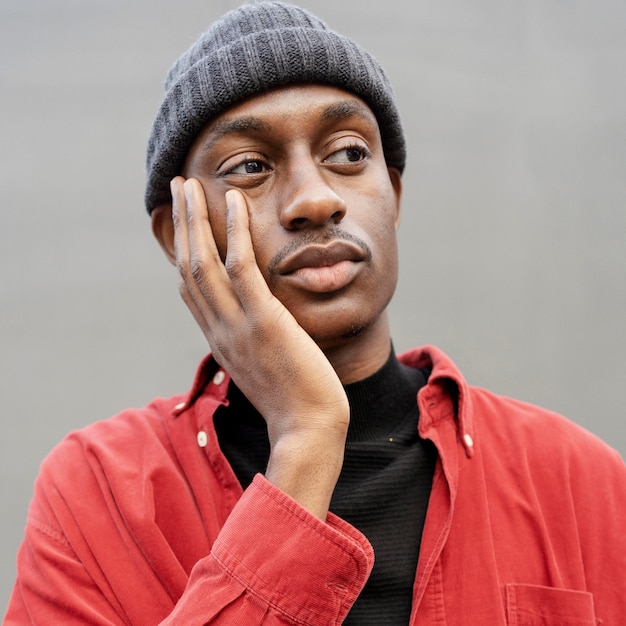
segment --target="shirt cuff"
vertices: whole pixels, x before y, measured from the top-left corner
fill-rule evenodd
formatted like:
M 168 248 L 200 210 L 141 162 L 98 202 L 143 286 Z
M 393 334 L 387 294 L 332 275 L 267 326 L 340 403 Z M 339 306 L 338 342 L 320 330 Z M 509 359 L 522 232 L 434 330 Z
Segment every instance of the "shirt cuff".
M 364 586 L 373 566 L 374 556 L 372 547 L 363 534 L 340 518 L 329 512 L 326 522 L 319 520 L 259 473 L 232 511 L 213 546 L 212 555 L 228 573 L 254 594 L 293 620 L 308 623 L 341 623 Z

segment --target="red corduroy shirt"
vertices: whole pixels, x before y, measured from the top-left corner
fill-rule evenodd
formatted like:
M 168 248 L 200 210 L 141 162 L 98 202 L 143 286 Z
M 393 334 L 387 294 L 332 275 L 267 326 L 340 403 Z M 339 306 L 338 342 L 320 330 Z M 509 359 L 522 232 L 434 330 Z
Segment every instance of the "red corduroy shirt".
M 129 410 L 70 435 L 44 460 L 29 512 L 25 538 L 19 553 L 17 579 L 4 624 L 120 624 L 235 625 L 340 625 L 367 578 L 375 556 L 365 536 L 331 513 L 324 524 L 259 475 L 244 493 L 219 448 L 211 418 L 226 398 L 228 378 L 209 357 L 201 367 L 188 396 L 157 400 L 142 410 Z M 411 625 L 621 625 L 626 623 L 626 468 L 619 455 L 591 434 L 553 413 L 467 385 L 453 363 L 436 348 L 428 347 L 405 353 L 400 359 L 413 367 L 433 367 L 429 382 L 418 394 L 421 436 L 433 441 L 439 452 L 415 580 Z

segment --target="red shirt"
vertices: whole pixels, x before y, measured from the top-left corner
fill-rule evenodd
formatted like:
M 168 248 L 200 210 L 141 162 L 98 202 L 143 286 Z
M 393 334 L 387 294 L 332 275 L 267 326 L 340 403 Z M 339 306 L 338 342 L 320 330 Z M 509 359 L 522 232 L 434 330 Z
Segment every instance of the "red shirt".
M 244 493 L 218 446 L 211 416 L 225 399 L 229 379 L 210 358 L 201 367 L 188 396 L 157 400 L 142 410 L 129 410 L 70 435 L 44 460 L 30 507 L 24 542 L 18 555 L 18 576 L 4 624 L 131 624 L 234 625 L 341 624 L 371 571 L 374 555 L 364 535 L 331 513 L 324 524 L 259 475 Z M 588 432 L 553 413 L 467 385 L 453 363 L 437 349 L 429 347 L 409 352 L 400 358 L 411 367 L 433 367 L 428 384 L 419 392 L 420 436 L 432 440 L 439 451 L 415 581 L 411 625 L 504 625 L 575 624 L 579 626 L 624 624 L 626 617 L 626 468 L 618 454 Z

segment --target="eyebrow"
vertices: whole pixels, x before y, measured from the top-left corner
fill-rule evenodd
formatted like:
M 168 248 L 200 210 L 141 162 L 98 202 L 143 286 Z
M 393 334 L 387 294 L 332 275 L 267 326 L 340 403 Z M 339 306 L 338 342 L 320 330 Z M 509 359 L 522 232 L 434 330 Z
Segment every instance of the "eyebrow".
M 243 133 L 251 131 L 258 132 L 271 130 L 271 126 L 262 119 L 254 116 L 245 116 L 240 118 L 222 120 L 216 123 L 201 147 L 202 153 L 207 153 L 222 138 L 232 134 Z M 320 119 L 325 122 L 338 122 L 356 116 L 371 122 L 377 119 L 368 107 L 361 103 L 350 100 L 346 100 L 331 104 L 323 110 Z
M 375 117 L 372 111 L 365 105 L 352 100 L 345 100 L 329 105 L 324 111 L 322 115 L 322 120 L 331 122 L 336 121 L 340 121 L 355 116 L 360 117 L 369 121 L 375 121 Z
M 269 125 L 265 123 L 262 119 L 252 116 L 241 117 L 241 118 L 221 120 L 214 125 L 202 146 L 202 151 L 207 152 L 222 138 L 231 134 L 242 133 L 250 131 L 259 132 L 269 130 Z

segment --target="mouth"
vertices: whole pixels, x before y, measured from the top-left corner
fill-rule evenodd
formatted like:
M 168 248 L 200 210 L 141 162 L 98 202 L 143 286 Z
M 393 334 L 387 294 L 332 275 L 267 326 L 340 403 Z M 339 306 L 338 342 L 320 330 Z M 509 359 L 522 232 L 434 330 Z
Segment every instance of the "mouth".
M 363 262 L 367 260 L 368 256 L 367 252 L 355 243 L 344 240 L 336 240 L 328 244 L 315 244 L 307 245 L 283 260 L 276 269 L 278 274 L 284 277 L 296 286 L 311 292 L 326 293 L 337 291 L 345 287 L 352 282 L 358 273 Z

